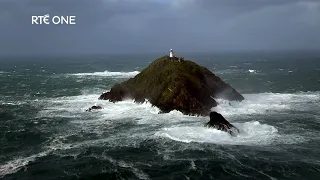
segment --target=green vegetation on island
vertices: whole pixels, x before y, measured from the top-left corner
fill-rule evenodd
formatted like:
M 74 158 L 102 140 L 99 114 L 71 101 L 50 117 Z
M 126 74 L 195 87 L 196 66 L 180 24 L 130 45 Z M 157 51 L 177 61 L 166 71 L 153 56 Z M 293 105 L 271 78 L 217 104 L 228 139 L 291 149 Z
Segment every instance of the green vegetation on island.
M 138 103 L 142 103 L 147 99 L 152 105 L 158 107 L 164 114 L 173 110 L 181 111 L 183 114 L 207 116 L 210 112 L 210 109 L 218 104 L 215 100 L 215 98 L 225 99 L 231 101 L 241 101 L 245 98 L 228 84 L 222 81 L 221 79 L 206 68 L 199 65 L 194 62 L 187 60 L 170 59 L 167 55 L 156 60 L 134 77 L 127 80 L 127 81 L 114 85 L 109 92 L 102 94 L 99 99 L 108 100 L 112 102 L 121 101 L 127 99 L 133 99 Z

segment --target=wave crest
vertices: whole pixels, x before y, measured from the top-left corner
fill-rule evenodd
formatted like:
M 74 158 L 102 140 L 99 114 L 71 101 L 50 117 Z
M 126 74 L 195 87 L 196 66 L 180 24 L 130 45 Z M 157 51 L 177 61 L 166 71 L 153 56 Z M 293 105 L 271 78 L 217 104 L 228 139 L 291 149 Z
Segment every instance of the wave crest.
M 165 128 L 155 134 L 156 136 L 165 137 L 177 141 L 188 143 L 192 142 L 207 143 L 221 144 L 240 145 L 266 145 L 272 143 L 274 139 L 280 136 L 277 129 L 273 126 L 265 124 L 261 124 L 257 120 L 252 122 L 240 123 L 233 123 L 240 130 L 240 134 L 235 137 L 231 136 L 226 132 L 211 128 L 191 126 L 180 126 Z
M 84 73 L 80 73 L 68 74 L 68 75 L 84 77 L 85 76 L 98 76 L 109 77 L 122 78 L 133 77 L 141 72 L 137 71 L 125 72 L 118 72 L 106 71 L 102 71 L 104 72 L 100 72 Z

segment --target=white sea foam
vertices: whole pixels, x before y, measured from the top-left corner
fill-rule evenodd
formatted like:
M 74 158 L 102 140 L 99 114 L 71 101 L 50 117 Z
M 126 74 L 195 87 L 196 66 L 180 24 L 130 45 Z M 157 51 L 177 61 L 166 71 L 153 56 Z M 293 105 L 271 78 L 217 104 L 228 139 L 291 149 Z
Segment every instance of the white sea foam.
M 173 140 L 188 143 L 193 142 L 208 143 L 221 144 L 244 145 L 265 145 L 269 144 L 276 138 L 280 137 L 276 128 L 270 125 L 265 124 L 261 124 L 257 121 L 252 122 L 240 123 L 232 123 L 240 130 L 240 134 L 235 137 L 231 136 L 226 132 L 210 128 L 203 127 L 197 126 L 180 126 L 165 128 L 155 134 L 157 136 L 169 138 Z
M 44 152 L 40 152 L 42 153 L 32 155 L 27 157 L 18 157 L 15 159 L 7 162 L 3 164 L 0 164 L 0 178 L 3 178 L 5 175 L 14 173 L 18 171 L 22 168 L 29 164 L 29 162 L 31 162 L 35 160 L 36 158 L 46 156 L 49 152 L 50 151 L 46 151 Z
M 3 105 L 12 105 L 12 106 L 26 104 L 29 102 L 21 101 L 1 101 L 0 99 L 0 104 Z
M 115 103 L 110 102 L 102 100 L 98 100 L 99 95 L 95 94 L 86 94 L 78 96 L 61 97 L 53 99 L 49 99 L 46 103 L 48 107 L 39 112 L 39 116 L 56 117 L 83 117 L 87 115 L 96 115 L 97 117 L 95 121 L 105 121 L 106 119 L 115 121 L 118 120 L 129 119 L 127 118 L 136 119 L 136 124 L 160 124 L 176 122 L 185 121 L 193 121 L 197 119 L 204 119 L 200 117 L 186 116 L 180 112 L 174 110 L 169 113 L 165 114 L 159 114 L 160 110 L 156 107 L 152 107 L 152 106 L 147 100 L 145 103 L 139 104 L 136 103 L 132 100 L 127 100 Z M 95 104 L 103 107 L 103 109 L 90 112 L 86 112 L 84 111 Z M 88 123 L 95 122 L 91 120 L 89 121 L 76 121 L 73 123 Z
M 107 160 L 116 166 L 120 166 L 119 167 L 131 169 L 134 174 L 140 179 L 145 180 L 150 179 L 148 175 L 149 174 L 147 174 L 141 170 L 135 167 L 134 164 L 128 162 L 116 160 L 111 157 L 104 154 L 102 156 L 98 156 L 94 155 L 92 156 L 98 159 L 102 159 Z
M 160 109 L 152 107 L 150 103 L 137 104 L 130 100 L 114 103 L 97 99 L 99 95 L 88 93 L 78 96 L 61 97 L 52 99 L 48 99 L 43 102 L 37 100 L 37 103 L 44 103 L 45 107 L 39 114 L 39 116 L 50 117 L 77 117 L 69 122 L 76 126 L 67 130 L 63 130 L 54 136 L 53 140 L 46 147 L 47 151 L 27 157 L 19 157 L 0 165 L 0 177 L 12 173 L 16 172 L 38 157 L 46 156 L 50 152 L 55 154 L 69 149 L 82 147 L 95 146 L 99 146 L 107 142 L 116 146 L 125 146 L 138 144 L 137 139 L 153 138 L 187 143 L 193 142 L 232 145 L 242 145 L 251 146 L 268 145 L 274 143 L 289 144 L 303 142 L 308 138 L 297 134 L 283 134 L 278 132 L 278 128 L 269 124 L 261 123 L 257 120 L 248 119 L 248 122 L 238 122 L 236 117 L 247 115 L 273 113 L 299 108 L 299 110 L 306 110 L 320 101 L 320 92 L 301 93 L 291 94 L 270 93 L 252 94 L 244 94 L 245 100 L 241 102 L 231 102 L 231 107 L 227 101 L 219 100 L 220 105 L 212 109 L 222 114 L 234 125 L 240 130 L 240 134 L 234 137 L 225 132 L 210 128 L 203 127 L 203 123 L 209 121 L 208 117 L 202 117 L 186 116 L 176 110 L 166 114 L 158 114 Z M 68 142 L 67 138 L 71 136 L 78 135 L 84 132 L 90 133 L 103 134 L 107 127 L 119 122 L 126 123 L 127 120 L 134 124 L 128 129 L 122 129 L 124 131 L 109 137 L 102 136 L 96 139 L 86 140 L 78 142 Z M 95 104 L 104 106 L 104 109 L 92 112 L 85 112 L 85 109 Z M 71 151 L 77 156 L 78 152 Z M 143 130 L 138 128 L 146 126 Z
M 305 140 L 305 138 L 299 135 L 291 134 L 279 134 L 277 127 L 266 124 L 262 124 L 257 121 L 251 121 L 243 123 L 237 122 L 237 117 L 247 115 L 259 114 L 276 113 L 288 110 L 299 110 L 301 111 L 309 109 L 316 104 L 311 102 L 320 102 L 320 92 L 314 92 L 312 93 L 282 94 L 278 93 L 245 94 L 245 100 L 241 102 L 232 102 L 231 107 L 228 101 L 218 100 L 220 105 L 212 109 L 222 114 L 231 122 L 240 129 L 240 134 L 234 138 L 227 133 L 214 129 L 210 129 L 193 124 L 191 125 L 176 125 L 164 128 L 156 133 L 156 136 L 167 138 L 173 140 L 187 143 L 194 142 L 207 143 L 222 144 L 245 145 L 266 145 L 272 143 L 272 142 L 288 144 L 300 142 Z
M 84 76 L 100 76 L 107 77 L 122 78 L 133 77 L 139 73 L 140 73 L 139 71 L 123 72 L 117 72 L 105 71 L 103 72 L 98 72 L 86 73 L 82 73 L 68 74 L 70 75 L 83 77 Z
M 98 100 L 99 94 L 83 94 L 85 95 L 76 96 L 62 97 L 54 99 L 49 99 L 47 102 L 49 107 L 40 112 L 40 114 L 57 116 L 54 112 L 60 111 L 60 116 L 73 116 L 77 114 L 84 115 L 80 113 L 84 113 L 89 114 L 84 110 L 95 104 L 103 106 L 105 108 L 96 112 L 104 119 L 121 119 L 131 117 L 138 117 L 141 119 L 137 121 L 140 124 L 157 123 L 155 122 L 164 123 L 175 121 L 191 121 L 202 117 L 183 116 L 179 111 L 173 111 L 167 114 L 159 114 L 159 109 L 155 107 L 152 107 L 150 103 L 137 104 L 130 100 L 114 103 L 108 101 Z M 244 94 L 245 100 L 241 102 L 231 102 L 231 107 L 228 101 L 218 99 L 219 104 L 220 105 L 212 109 L 226 116 L 233 116 L 255 114 L 262 114 L 289 110 L 298 106 L 302 103 L 308 103 L 312 101 L 320 101 L 320 93 L 283 94 L 277 93 L 263 93 L 259 94 Z
M 320 101 L 320 92 L 289 94 L 270 93 L 252 94 L 244 94 L 245 100 L 241 102 L 231 102 L 231 107 L 228 101 L 218 100 L 220 105 L 212 109 L 222 114 L 234 125 L 241 130 L 240 134 L 234 137 L 225 132 L 210 128 L 203 127 L 203 124 L 210 119 L 207 117 L 184 116 L 181 112 L 175 111 L 165 114 L 158 114 L 160 109 L 152 107 L 150 103 L 137 104 L 130 100 L 114 103 L 108 101 L 98 100 L 99 94 L 91 94 L 87 90 L 85 94 L 77 96 L 62 97 L 40 101 L 36 103 L 44 103 L 46 108 L 39 112 L 39 116 L 48 117 L 67 117 L 71 118 L 72 127 L 68 131 L 62 130 L 55 135 L 52 141 L 46 147 L 49 152 L 57 153 L 62 152 L 68 149 L 92 146 L 99 146 L 107 143 L 113 146 L 138 146 L 140 142 L 147 138 L 151 138 L 188 143 L 192 142 L 203 143 L 252 146 L 267 145 L 274 143 L 287 144 L 298 143 L 304 141 L 306 137 L 296 134 L 285 134 L 279 133 L 276 126 L 265 123 L 261 123 L 257 120 L 252 118 L 245 122 L 240 122 L 237 120 L 240 115 L 242 118 L 246 115 L 278 113 L 297 108 L 300 110 L 306 110 Z M 18 158 L 8 162 L 0 166 L 0 175 L 4 176 L 5 174 L 14 173 L 38 157 L 46 154 L 38 154 L 25 158 Z M 86 140 L 75 142 L 68 142 L 68 137 L 85 133 L 96 133 L 99 138 Z M 106 131 L 118 123 L 122 124 L 128 123 L 131 125 L 111 136 L 102 136 Z M 91 112 L 85 112 L 86 109 L 95 104 L 103 106 L 104 109 Z M 77 156 L 77 152 L 73 152 Z
M 20 105 L 22 103 L 18 103 L 6 102 L 2 103 L 4 102 L 0 102 L 2 106 L 3 105 Z
M 269 113 L 277 113 L 282 111 L 291 110 L 298 110 L 300 111 L 307 110 L 314 107 L 316 105 L 314 103 L 312 104 L 309 102 L 316 102 L 320 101 L 320 92 L 316 92 L 312 93 L 300 93 L 294 94 L 272 93 L 246 94 L 242 95 L 246 98 L 241 102 L 230 102 L 231 106 L 229 105 L 229 101 L 218 99 L 217 100 L 220 105 L 212 109 L 221 113 L 225 116 L 236 115 L 264 114 Z M 305 104 L 305 107 L 300 105 Z
M 242 69 L 230 68 L 232 69 L 226 69 L 224 70 L 212 71 L 218 74 L 235 74 L 240 73 L 244 70 Z
M 81 131 L 94 132 L 98 134 L 102 134 L 105 126 L 110 126 L 112 123 L 129 121 L 137 125 L 132 128 L 138 128 L 140 124 L 156 128 L 146 134 L 155 134 L 154 138 L 165 137 L 183 142 L 202 142 L 222 144 L 234 144 L 249 145 L 268 144 L 275 141 L 280 142 L 278 139 L 283 139 L 281 142 L 290 142 L 291 135 L 280 135 L 276 127 L 250 119 L 246 122 L 237 122 L 238 116 L 258 114 L 276 113 L 298 107 L 302 102 L 307 104 L 311 101 L 319 101 L 320 96 L 318 92 L 314 93 L 286 94 L 269 93 L 253 94 L 244 94 L 245 100 L 241 102 L 231 102 L 231 107 L 227 101 L 219 100 L 220 105 L 212 109 L 222 114 L 232 123 L 242 131 L 238 137 L 232 137 L 228 134 L 219 130 L 204 128 L 203 123 L 209 121 L 208 117 L 185 116 L 181 112 L 175 111 L 165 114 L 158 114 L 160 109 L 152 107 L 150 103 L 137 104 L 130 100 L 114 103 L 97 99 L 99 95 L 87 94 L 76 96 L 64 97 L 48 100 L 47 108 L 40 112 L 41 116 L 57 117 L 57 115 L 64 117 L 76 117 L 71 122 L 79 127 Z M 146 132 L 137 131 L 126 129 L 124 133 L 128 133 L 128 138 L 145 136 Z M 95 104 L 104 106 L 104 109 L 91 112 L 85 112 L 85 109 Z M 105 139 L 98 139 L 93 142 L 93 140 L 84 143 L 91 143 L 95 144 L 111 140 L 112 136 Z M 74 146 L 65 144 L 67 148 Z M 155 127 L 159 125 L 158 129 Z M 64 134 L 68 136 L 71 134 Z M 58 146 L 64 146 L 63 144 Z

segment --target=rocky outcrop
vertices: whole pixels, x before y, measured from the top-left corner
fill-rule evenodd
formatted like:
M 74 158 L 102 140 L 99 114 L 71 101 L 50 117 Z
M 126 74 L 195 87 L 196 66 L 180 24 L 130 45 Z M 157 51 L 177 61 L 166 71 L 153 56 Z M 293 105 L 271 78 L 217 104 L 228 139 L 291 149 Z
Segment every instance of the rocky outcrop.
M 210 118 L 210 120 L 205 126 L 227 132 L 233 136 L 237 135 L 239 133 L 239 129 L 234 126 L 227 121 L 222 115 L 216 112 L 211 112 L 209 116 Z
M 245 98 L 228 84 L 221 80 L 221 79 L 206 68 L 188 60 L 180 61 L 172 61 L 167 55 L 154 61 L 146 68 L 133 78 L 119 84 L 115 84 L 110 91 L 103 94 L 98 99 L 107 100 L 114 102 L 121 101 L 127 99 L 133 99 L 138 103 L 142 103 L 147 99 L 152 105 L 157 107 L 164 113 L 174 110 L 180 111 L 184 114 L 193 115 L 209 115 L 211 108 L 218 105 L 214 98 L 220 98 L 232 101 L 241 101 Z
M 100 106 L 95 105 L 91 107 L 86 110 L 86 111 L 91 112 L 93 110 L 99 110 L 104 108 Z

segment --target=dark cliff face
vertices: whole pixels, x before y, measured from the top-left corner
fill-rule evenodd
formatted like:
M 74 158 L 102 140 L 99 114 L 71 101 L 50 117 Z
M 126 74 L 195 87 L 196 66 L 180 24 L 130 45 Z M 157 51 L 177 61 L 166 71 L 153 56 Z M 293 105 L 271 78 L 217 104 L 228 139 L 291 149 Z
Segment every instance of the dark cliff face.
M 169 112 L 172 110 L 178 110 L 185 114 L 194 115 L 208 115 L 212 107 L 217 106 L 217 102 L 213 98 L 220 98 L 232 101 L 241 101 L 245 98 L 228 84 L 224 82 L 207 69 L 191 61 L 171 61 L 169 57 L 165 56 L 158 59 L 152 63 L 140 73 L 134 77 L 120 84 L 114 85 L 109 92 L 102 94 L 99 99 L 108 100 L 112 102 L 121 101 L 128 98 L 133 99 L 139 103 L 144 102 L 145 99 L 148 99 L 152 105 L 158 107 L 163 112 Z

